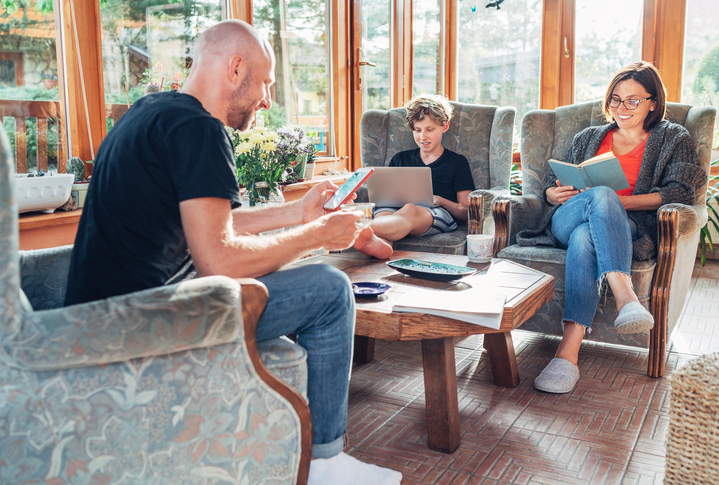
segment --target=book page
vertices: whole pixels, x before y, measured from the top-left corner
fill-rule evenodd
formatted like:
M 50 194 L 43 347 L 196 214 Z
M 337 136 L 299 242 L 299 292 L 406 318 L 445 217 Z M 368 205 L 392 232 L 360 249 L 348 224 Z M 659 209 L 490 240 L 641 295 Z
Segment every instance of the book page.
M 584 166 L 599 162 L 605 160 L 613 158 L 615 158 L 615 156 L 612 151 L 609 151 L 609 152 L 593 157 L 579 164 L 580 166 Z

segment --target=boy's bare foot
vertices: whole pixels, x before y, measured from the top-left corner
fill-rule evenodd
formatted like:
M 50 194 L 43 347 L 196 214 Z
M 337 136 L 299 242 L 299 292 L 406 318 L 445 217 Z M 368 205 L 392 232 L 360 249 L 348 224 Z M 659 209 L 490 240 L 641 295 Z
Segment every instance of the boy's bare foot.
M 361 252 L 380 259 L 389 259 L 392 255 L 393 249 L 391 244 L 375 235 L 372 229 L 369 226 L 361 231 L 354 244 L 354 248 Z

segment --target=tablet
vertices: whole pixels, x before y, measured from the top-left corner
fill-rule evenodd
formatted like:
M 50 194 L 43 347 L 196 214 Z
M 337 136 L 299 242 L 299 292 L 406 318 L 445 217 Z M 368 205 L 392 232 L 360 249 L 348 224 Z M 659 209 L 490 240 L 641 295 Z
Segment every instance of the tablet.
M 343 204 L 347 203 L 362 184 L 367 180 L 374 170 L 371 166 L 366 168 L 361 168 L 354 172 L 351 176 L 328 201 L 324 206 L 325 209 L 330 210 L 336 210 Z

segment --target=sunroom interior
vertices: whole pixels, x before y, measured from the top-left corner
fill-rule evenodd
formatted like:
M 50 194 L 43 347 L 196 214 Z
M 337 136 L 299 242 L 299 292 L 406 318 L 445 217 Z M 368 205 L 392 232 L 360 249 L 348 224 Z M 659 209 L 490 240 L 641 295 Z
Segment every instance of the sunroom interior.
M 225 18 L 249 21 L 270 42 L 276 61 L 271 110 L 259 113 L 259 122 L 273 129 L 288 125 L 301 127 L 312 139 L 317 155 L 316 178 L 283 187 L 286 201 L 297 199 L 321 179 L 343 184 L 349 173 L 361 167 L 359 122 L 365 110 L 398 108 L 420 92 L 441 93 L 456 102 L 516 108 L 513 168 L 519 171 L 522 161 L 518 149 L 522 117 L 531 110 L 556 108 L 602 98 L 612 76 L 623 66 L 642 59 L 653 63 L 662 75 L 670 102 L 719 108 L 719 5 L 711 0 L 357 0 L 0 0 L 0 115 L 19 173 L 65 173 L 70 157 L 79 157 L 89 175 L 98 149 L 107 133 L 153 81 L 164 91 L 179 88 L 192 67 L 191 46 L 200 33 Z M 418 343 L 378 341 L 373 362 L 355 365 L 350 386 L 348 454 L 403 472 L 405 483 L 620 483 L 624 484 L 661 483 L 664 477 L 671 374 L 695 357 L 719 351 L 719 318 L 717 312 L 719 266 L 710 247 L 699 247 L 685 307 L 669 344 L 664 376 L 656 379 L 646 376 L 647 350 L 592 342 L 585 343 L 579 360 L 584 382 L 581 391 L 565 397 L 537 393 L 531 382 L 554 354 L 557 338 L 516 330 L 514 340 L 521 378 L 519 388 L 495 387 L 481 335 L 458 339 L 455 348 L 462 445 L 451 455 L 427 449 L 421 350 Z M 28 212 L 19 216 L 19 249 L 26 250 L 72 245 L 82 210 L 50 213 Z M 719 125 L 716 121 L 710 161 L 719 160 Z M 707 237 L 719 241 L 717 228 L 707 227 Z M 710 173 L 719 177 L 719 163 Z

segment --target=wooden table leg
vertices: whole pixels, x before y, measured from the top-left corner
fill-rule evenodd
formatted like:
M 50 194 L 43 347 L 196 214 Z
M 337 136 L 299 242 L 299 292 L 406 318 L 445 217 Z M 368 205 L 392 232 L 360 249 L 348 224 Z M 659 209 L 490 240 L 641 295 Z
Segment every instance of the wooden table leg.
M 484 335 L 485 347 L 489 354 L 491 366 L 494 378 L 494 382 L 496 386 L 513 388 L 519 386 L 519 376 L 514 346 L 510 331 L 503 333 L 489 333 Z
M 354 362 L 360 364 L 368 363 L 372 361 L 374 357 L 375 343 L 375 338 L 357 335 L 354 335 Z
M 428 445 L 430 449 L 446 453 L 453 453 L 460 446 L 459 418 L 454 346 L 454 337 L 436 339 L 422 340 L 422 350 L 428 434 Z

